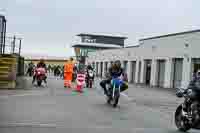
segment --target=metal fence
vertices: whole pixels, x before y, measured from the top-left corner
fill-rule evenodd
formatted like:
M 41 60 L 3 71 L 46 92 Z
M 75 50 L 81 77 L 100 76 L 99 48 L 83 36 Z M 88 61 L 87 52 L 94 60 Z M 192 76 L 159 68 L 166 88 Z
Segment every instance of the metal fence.
M 9 36 L 5 37 L 5 42 L 6 43 L 2 44 L 2 54 L 15 54 L 20 55 L 21 53 L 21 47 L 22 39 L 20 38 L 16 38 L 15 36 L 11 37 L 7 37 Z
M 24 57 L 19 56 L 17 62 L 17 76 L 23 76 L 25 74 L 24 69 Z
M 6 36 L 4 39 L 5 41 L 2 42 L 4 43 L 0 43 L 1 48 L 0 51 L 1 49 L 0 56 L 1 54 L 4 55 L 15 55 L 17 59 L 17 76 L 21 76 L 24 75 L 24 58 L 20 56 L 21 52 L 22 39 L 20 38 L 16 38 L 15 36 L 11 37 Z

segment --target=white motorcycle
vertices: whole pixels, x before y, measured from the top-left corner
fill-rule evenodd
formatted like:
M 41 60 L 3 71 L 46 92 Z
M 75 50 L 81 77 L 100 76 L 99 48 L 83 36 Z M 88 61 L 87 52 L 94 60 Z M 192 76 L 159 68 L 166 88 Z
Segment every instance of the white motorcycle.
M 92 70 L 88 70 L 87 76 L 86 79 L 86 87 L 92 88 L 92 86 L 94 78 L 94 71 Z

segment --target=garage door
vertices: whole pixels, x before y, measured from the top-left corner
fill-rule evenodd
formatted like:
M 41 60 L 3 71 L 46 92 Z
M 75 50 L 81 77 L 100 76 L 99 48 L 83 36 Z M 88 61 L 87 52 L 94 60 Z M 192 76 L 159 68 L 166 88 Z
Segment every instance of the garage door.
M 100 74 L 101 78 L 103 75 L 103 63 L 102 61 L 100 66 L 101 68 L 100 67 L 101 72 L 100 70 Z

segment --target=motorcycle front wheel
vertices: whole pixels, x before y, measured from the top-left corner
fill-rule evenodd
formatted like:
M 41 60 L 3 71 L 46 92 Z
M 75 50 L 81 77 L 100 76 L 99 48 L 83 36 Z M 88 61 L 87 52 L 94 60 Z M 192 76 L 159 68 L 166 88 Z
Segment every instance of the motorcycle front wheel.
M 116 91 L 113 99 L 113 107 L 117 107 L 119 101 L 120 95 L 118 91 Z
M 191 127 L 188 120 L 184 117 L 186 116 L 183 116 L 182 111 L 182 105 L 179 105 L 177 109 L 176 108 L 175 117 L 175 122 L 176 126 L 178 129 L 179 130 L 183 132 L 187 132 L 190 128 L 191 130 Z

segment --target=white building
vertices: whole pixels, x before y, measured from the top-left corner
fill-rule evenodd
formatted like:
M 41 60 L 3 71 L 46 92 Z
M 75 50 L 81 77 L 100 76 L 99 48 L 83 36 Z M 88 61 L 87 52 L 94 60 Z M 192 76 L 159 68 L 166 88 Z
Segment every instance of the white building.
M 121 60 L 123 66 L 127 72 L 129 80 L 129 82 L 136 83 L 140 83 L 155 86 L 167 88 L 186 87 L 191 79 L 192 73 L 200 69 L 200 30 L 196 30 L 192 31 L 178 33 L 165 35 L 142 39 L 139 40 L 139 47 L 133 47 L 116 49 L 99 51 L 95 52 L 89 56 L 87 61 L 95 63 L 96 70 L 96 74 L 104 76 L 104 72 L 108 70 L 108 66 L 112 61 L 117 60 Z

